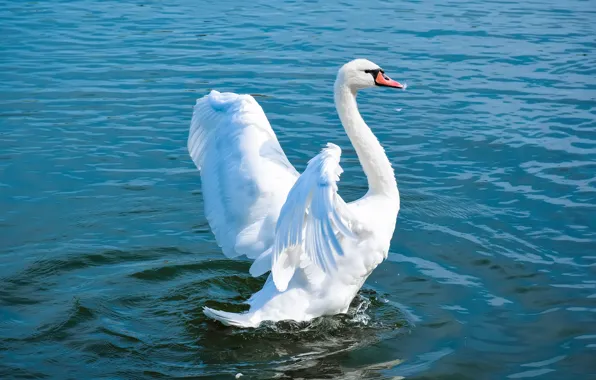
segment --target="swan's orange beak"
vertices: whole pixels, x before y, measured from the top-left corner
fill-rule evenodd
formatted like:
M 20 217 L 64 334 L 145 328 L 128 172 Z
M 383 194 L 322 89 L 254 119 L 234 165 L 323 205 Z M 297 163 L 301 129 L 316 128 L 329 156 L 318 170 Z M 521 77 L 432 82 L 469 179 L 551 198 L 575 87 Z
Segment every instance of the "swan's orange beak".
M 382 86 L 394 88 L 403 89 L 404 87 L 403 85 L 398 82 L 394 80 L 393 80 L 382 72 L 380 71 L 379 70 L 375 78 L 375 82 L 378 86 Z

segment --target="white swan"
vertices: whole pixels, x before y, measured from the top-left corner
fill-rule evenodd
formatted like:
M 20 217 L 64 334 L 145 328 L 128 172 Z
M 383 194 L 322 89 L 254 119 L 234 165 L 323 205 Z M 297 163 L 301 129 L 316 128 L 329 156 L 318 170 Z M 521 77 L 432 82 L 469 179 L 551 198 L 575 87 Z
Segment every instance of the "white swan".
M 356 95 L 358 90 L 377 86 L 404 88 L 401 84 L 389 78 L 379 66 L 365 59 L 356 59 L 346 64 L 339 70 L 334 88 L 335 102 L 340 119 L 355 149 L 368 181 L 369 191 L 359 200 L 346 204 L 337 193 L 337 181 L 342 170 L 339 164 L 342 149 L 331 143 L 309 162 L 301 176 L 288 161 L 261 107 L 252 96 L 213 91 L 197 101 L 193 114 L 188 142 L 190 155 L 201 173 L 206 216 L 218 243 L 226 256 L 231 258 L 244 255 L 255 260 L 249 271 L 255 277 L 271 271 L 265 285 L 247 301 L 251 310 L 239 314 L 203 308 L 206 315 L 227 325 L 256 328 L 261 322 L 286 320 L 307 321 L 320 316 L 344 313 L 372 270 L 386 258 L 400 205 L 399 193 L 391 164 L 379 142 L 362 118 L 357 108 Z

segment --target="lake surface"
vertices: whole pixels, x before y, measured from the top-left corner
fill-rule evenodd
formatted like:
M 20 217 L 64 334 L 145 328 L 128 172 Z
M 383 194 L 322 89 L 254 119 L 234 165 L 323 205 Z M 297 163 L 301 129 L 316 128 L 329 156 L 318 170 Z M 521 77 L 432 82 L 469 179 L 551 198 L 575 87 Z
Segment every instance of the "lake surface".
M 0 352 L 0 378 L 107 379 L 233 378 L 239 372 L 247 379 L 337 378 L 342 379 L 596 379 L 596 7 L 594 1 L 486 2 L 481 1 L 407 2 L 346 0 L 342 2 L 308 1 L 72 1 L 0 1 Z M 199 174 L 187 154 L 186 139 L 194 101 L 212 89 L 253 94 L 265 110 L 290 161 L 301 171 L 327 141 L 343 147 L 340 193 L 348 201 L 366 193 L 365 178 L 333 107 L 332 87 L 338 67 L 355 57 L 366 57 L 381 65 L 390 76 L 409 85 L 408 91 L 368 90 L 359 95 L 360 110 L 386 149 L 395 169 L 403 202 L 388 258 L 368 279 L 348 315 L 317 319 L 311 324 L 280 323 L 253 330 L 229 329 L 202 316 L 203 305 L 243 311 L 243 303 L 266 279 L 249 277 L 249 261 L 226 260 L 215 242 L 204 216 Z

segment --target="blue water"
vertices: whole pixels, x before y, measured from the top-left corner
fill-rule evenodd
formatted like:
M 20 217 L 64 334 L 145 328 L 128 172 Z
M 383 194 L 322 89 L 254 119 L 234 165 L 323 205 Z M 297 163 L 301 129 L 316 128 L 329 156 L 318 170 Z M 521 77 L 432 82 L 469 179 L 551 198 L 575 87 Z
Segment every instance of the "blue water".
M 88 0 L 27 2 L 0 1 L 0 344 L 0 378 L 110 379 L 195 378 L 231 379 L 240 371 L 246 379 L 279 378 L 398 379 L 596 379 L 596 21 L 594 1 L 495 1 L 397 2 L 370 0 L 320 1 L 98 1 Z M 368 89 L 359 96 L 361 112 L 386 149 L 395 169 L 403 201 L 388 260 L 372 273 L 347 316 L 323 318 L 306 325 L 287 323 L 250 330 L 229 329 L 206 319 L 200 311 L 204 305 L 235 311 L 265 280 L 248 276 L 249 262 L 224 259 L 204 218 L 199 176 L 186 152 L 186 138 L 194 100 L 213 89 L 253 94 L 265 110 L 290 161 L 300 170 L 325 143 L 334 142 L 344 149 L 340 194 L 349 201 L 365 193 L 366 182 L 333 107 L 332 88 L 337 68 L 354 57 L 365 57 L 381 65 L 390 76 L 409 85 L 407 92 Z

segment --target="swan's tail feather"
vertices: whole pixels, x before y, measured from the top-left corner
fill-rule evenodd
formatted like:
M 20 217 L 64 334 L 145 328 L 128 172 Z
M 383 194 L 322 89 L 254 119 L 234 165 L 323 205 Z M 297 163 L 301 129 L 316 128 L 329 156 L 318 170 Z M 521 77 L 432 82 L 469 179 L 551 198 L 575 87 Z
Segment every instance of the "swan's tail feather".
M 210 318 L 218 321 L 228 326 L 232 326 L 249 328 L 253 328 L 258 326 L 258 324 L 250 320 L 251 314 L 247 313 L 241 314 L 221 311 L 212 309 L 208 307 L 204 307 L 203 311 L 206 316 Z

